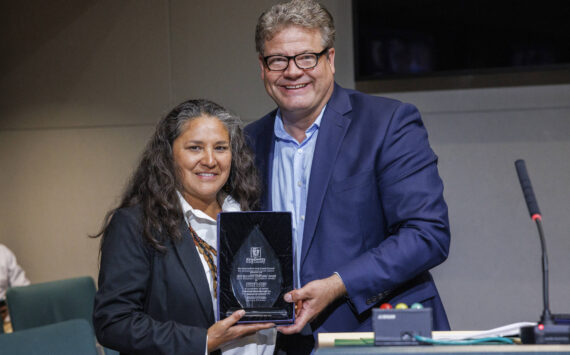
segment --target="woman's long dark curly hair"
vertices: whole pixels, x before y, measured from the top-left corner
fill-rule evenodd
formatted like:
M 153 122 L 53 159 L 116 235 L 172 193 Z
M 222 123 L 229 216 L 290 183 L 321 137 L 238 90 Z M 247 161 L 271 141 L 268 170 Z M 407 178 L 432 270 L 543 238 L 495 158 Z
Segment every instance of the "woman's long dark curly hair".
M 200 116 L 210 116 L 219 119 L 228 131 L 232 156 L 230 174 L 227 182 L 217 195 L 218 204 L 222 205 L 224 198 L 229 194 L 239 203 L 242 210 L 252 210 L 258 207 L 260 192 L 260 185 L 254 164 L 253 156 L 245 140 L 239 117 L 214 102 L 202 99 L 185 101 L 177 106 L 159 122 L 153 135 L 146 147 L 139 164 L 129 182 L 118 207 L 108 212 L 104 220 L 104 226 L 100 232 L 92 237 L 105 236 L 112 216 L 118 209 L 138 205 L 142 209 L 143 237 L 151 246 L 160 251 L 165 251 L 164 241 L 157 237 L 167 235 L 169 239 L 176 240 L 181 238 L 179 224 L 183 216 L 177 191 L 182 191 L 181 174 L 176 168 L 173 158 L 172 146 L 174 141 L 182 132 L 185 123 Z

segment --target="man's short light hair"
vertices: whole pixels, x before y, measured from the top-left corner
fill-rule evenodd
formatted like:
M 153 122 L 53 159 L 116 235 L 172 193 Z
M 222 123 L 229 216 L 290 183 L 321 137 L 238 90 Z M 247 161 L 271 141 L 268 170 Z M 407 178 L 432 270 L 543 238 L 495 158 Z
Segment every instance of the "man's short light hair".
M 275 5 L 260 15 L 256 26 L 255 37 L 256 51 L 263 56 L 264 50 L 265 42 L 272 39 L 276 34 L 286 27 L 291 26 L 299 26 L 308 29 L 318 29 L 321 33 L 322 40 L 324 48 L 330 48 L 334 47 L 335 33 L 334 21 L 329 11 L 315 0 L 293 0 L 288 2 Z

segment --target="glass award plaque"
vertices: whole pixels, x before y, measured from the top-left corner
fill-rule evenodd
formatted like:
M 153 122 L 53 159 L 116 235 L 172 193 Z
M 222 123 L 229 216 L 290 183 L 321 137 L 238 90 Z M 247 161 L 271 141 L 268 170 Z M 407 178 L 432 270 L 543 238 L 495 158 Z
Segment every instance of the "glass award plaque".
M 241 308 L 247 312 L 238 323 L 255 322 L 293 323 L 294 319 L 294 304 L 285 302 L 282 296 L 293 289 L 294 271 L 293 267 L 294 263 L 291 217 L 290 212 L 223 212 L 218 215 L 218 256 L 217 260 L 218 280 L 218 319 L 224 319 Z

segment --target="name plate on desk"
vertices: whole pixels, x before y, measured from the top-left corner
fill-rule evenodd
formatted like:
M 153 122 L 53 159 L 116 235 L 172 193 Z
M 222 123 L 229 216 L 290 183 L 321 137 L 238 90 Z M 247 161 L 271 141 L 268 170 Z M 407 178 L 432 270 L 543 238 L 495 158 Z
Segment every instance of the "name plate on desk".
M 238 323 L 257 322 L 272 322 L 281 324 L 294 322 L 294 304 L 285 302 L 283 298 L 284 294 L 293 290 L 294 258 L 291 217 L 290 212 L 223 212 L 218 215 L 218 256 L 217 261 L 218 283 L 218 319 L 223 319 L 240 309 L 247 311 Z

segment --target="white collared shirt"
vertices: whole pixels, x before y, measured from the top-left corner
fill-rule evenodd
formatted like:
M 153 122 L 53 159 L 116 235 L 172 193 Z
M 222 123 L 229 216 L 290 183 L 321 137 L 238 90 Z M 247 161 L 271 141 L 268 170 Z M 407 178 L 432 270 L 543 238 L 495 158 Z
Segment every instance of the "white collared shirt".
M 275 346 L 276 332 L 275 328 L 260 330 L 256 333 L 224 344 L 221 348 L 223 355 L 254 354 L 261 354 L 268 355 L 273 354 Z M 204 241 L 217 250 L 217 221 L 209 216 L 201 210 L 195 209 L 186 201 L 180 192 L 177 191 L 185 220 Z M 217 312 L 217 301 L 214 297 L 213 286 L 213 278 L 209 267 L 205 259 L 202 254 L 198 252 L 208 281 L 216 321 L 218 321 Z M 241 211 L 240 204 L 230 196 L 227 196 L 222 205 L 222 212 L 234 212 Z
M 313 123 L 305 132 L 305 139 L 300 143 L 286 131 L 282 119 L 280 110 L 277 111 L 274 127 L 275 138 L 271 193 L 273 211 L 292 211 L 292 222 L 293 236 L 296 250 L 295 271 L 295 287 L 302 287 L 300 280 L 300 258 L 302 247 L 309 182 L 317 139 L 324 112 L 327 106 L 325 105 Z
M 189 204 L 179 192 L 177 192 L 179 197 L 185 220 L 205 242 L 216 250 L 217 250 L 217 221 L 202 211 L 194 208 Z M 209 267 L 203 255 L 199 253 L 200 258 L 207 278 L 215 314 L 217 315 L 217 303 L 214 297 L 213 284 L 213 277 Z M 233 212 L 241 210 L 239 205 L 231 196 L 227 196 L 222 205 L 222 212 Z
M 2 244 L 0 244 L 0 300 L 5 299 L 5 294 L 8 288 L 18 286 L 26 286 L 30 284 L 30 281 L 26 278 L 25 273 L 22 268 L 18 264 L 16 258 L 12 251 Z

